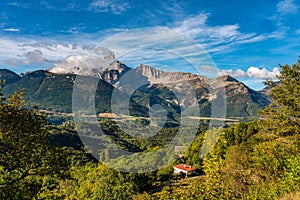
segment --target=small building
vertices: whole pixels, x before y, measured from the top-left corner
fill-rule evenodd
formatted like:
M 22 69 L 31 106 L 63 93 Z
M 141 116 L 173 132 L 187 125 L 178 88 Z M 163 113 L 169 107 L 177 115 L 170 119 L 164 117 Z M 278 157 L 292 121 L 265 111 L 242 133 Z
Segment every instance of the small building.
M 100 118 L 116 118 L 116 114 L 114 113 L 99 113 L 98 116 Z
M 178 174 L 182 173 L 186 175 L 184 176 L 188 176 L 196 174 L 196 168 L 193 167 L 189 165 L 183 164 L 179 164 L 173 167 L 174 170 L 174 174 Z

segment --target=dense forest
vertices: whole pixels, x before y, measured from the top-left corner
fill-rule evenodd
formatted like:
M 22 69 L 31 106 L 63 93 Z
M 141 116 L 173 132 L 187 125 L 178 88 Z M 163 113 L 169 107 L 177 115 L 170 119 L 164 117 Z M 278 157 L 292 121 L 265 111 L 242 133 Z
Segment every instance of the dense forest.
M 278 77 L 280 85 L 268 80 L 266 84 L 271 88 L 270 93 L 272 103 L 260 111 L 260 118 L 249 122 L 244 122 L 223 129 L 222 134 L 213 139 L 217 141 L 212 148 L 208 148 L 211 144 L 205 138 L 213 135 L 215 130 L 208 130 L 204 127 L 200 127 L 196 138 L 187 149 L 183 158 L 177 160 L 174 164 L 184 162 L 197 168 L 199 176 L 188 178 L 184 178 L 173 174 L 173 165 L 166 166 L 156 171 L 143 173 L 127 173 L 116 170 L 94 160 L 80 142 L 75 130 L 74 124 L 67 122 L 60 125 L 50 124 L 45 116 L 37 109 L 30 109 L 26 108 L 22 90 L 7 98 L 1 98 L 0 105 L 0 199 L 127 199 L 296 199 L 300 199 L 300 97 L 300 60 L 298 64 L 281 66 L 281 72 Z M 152 144 L 147 141 L 135 141 L 134 144 L 138 150 L 145 150 L 150 151 L 165 144 L 161 143 Z M 172 136 L 176 130 L 168 127 L 159 137 Z M 109 123 L 108 129 L 115 127 Z M 203 149 L 209 151 L 202 155 Z M 157 141 L 165 141 L 164 138 Z

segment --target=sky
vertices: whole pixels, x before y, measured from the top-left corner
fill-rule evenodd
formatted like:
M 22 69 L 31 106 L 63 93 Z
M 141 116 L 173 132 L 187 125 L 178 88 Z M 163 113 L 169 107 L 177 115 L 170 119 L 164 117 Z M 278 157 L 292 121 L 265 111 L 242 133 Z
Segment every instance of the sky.
M 86 61 L 87 57 L 95 58 L 102 60 L 105 53 L 113 53 L 117 59 L 123 62 L 130 67 L 135 67 L 141 64 L 145 64 L 162 69 L 195 73 L 207 76 L 231 75 L 254 89 L 260 90 L 263 86 L 262 81 L 275 78 L 280 72 L 279 64 L 283 65 L 296 63 L 300 53 L 300 0 L 214 0 L 210 1 L 204 0 L 179 1 L 156 0 L 147 1 L 135 0 L 60 0 L 24 1 L 2 0 L 0 4 L 0 68 L 6 68 L 19 73 L 40 69 L 46 69 L 54 67 L 63 67 L 66 62 L 74 62 L 74 66 Z

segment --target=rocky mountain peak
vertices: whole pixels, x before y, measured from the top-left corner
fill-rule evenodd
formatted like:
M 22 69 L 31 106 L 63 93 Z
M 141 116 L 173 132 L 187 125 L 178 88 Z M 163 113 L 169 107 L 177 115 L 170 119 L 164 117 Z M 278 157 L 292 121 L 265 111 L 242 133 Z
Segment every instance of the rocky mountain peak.
M 164 71 L 153 68 L 147 65 L 141 64 L 136 68 L 136 72 L 151 79 L 159 79 L 165 77 L 168 72 L 164 72 Z
M 181 72 L 167 71 L 162 70 L 151 67 L 150 66 L 141 64 L 135 69 L 137 73 L 138 73 L 141 75 L 146 76 L 151 83 L 165 83 L 163 84 L 170 83 L 174 83 L 184 81 L 188 81 L 192 80 L 197 79 L 203 82 L 204 82 L 204 80 L 202 76 L 197 75 L 190 73 Z
M 128 67 L 123 63 L 119 61 L 114 61 L 116 62 L 111 63 L 105 70 L 99 73 L 100 78 L 111 84 L 113 84 L 119 81 L 120 77 L 126 73 L 127 71 L 131 69 L 131 68 Z
M 224 81 L 234 82 L 238 82 L 238 80 L 237 80 L 231 76 L 229 75 L 222 75 L 220 78 Z

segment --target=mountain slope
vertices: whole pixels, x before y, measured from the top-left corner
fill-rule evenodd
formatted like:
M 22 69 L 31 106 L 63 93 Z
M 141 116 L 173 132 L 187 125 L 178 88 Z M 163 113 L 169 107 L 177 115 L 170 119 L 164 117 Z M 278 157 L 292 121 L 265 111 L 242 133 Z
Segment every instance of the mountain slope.
M 0 79 L 1 81 L 5 80 L 6 81 L 6 85 L 7 84 L 13 83 L 21 79 L 21 77 L 15 73 L 9 70 L 5 69 L 0 69 Z
M 27 74 L 18 80 L 17 80 L 6 85 L 3 89 L 3 93 L 6 94 L 12 94 L 16 91 L 21 90 L 19 89 L 25 88 L 25 94 L 27 99 L 37 91 L 40 85 L 43 81 L 46 76 L 46 74 L 47 72 L 43 70 L 38 70 Z
M 228 75 L 225 75 L 214 79 L 208 80 L 210 86 L 212 91 L 216 93 L 224 88 L 225 90 L 226 100 L 227 112 L 227 116 L 232 117 L 239 117 L 256 116 L 259 109 L 260 109 L 268 105 L 270 102 L 267 96 L 259 92 L 255 91 L 251 89 L 243 83 Z
M 174 72 L 168 72 L 156 69 L 146 65 L 141 65 L 135 69 L 131 69 L 121 62 L 114 62 L 106 69 L 96 74 L 99 80 L 95 99 L 97 113 L 104 112 L 111 112 L 111 95 L 115 89 L 120 93 L 119 100 L 126 99 L 130 96 L 130 113 L 134 115 L 148 116 L 150 107 L 156 104 L 162 105 L 167 112 L 169 117 L 178 121 L 181 111 L 192 106 L 199 106 L 200 110 L 200 116 L 208 117 L 211 116 L 211 105 L 216 99 L 220 98 L 220 94 L 225 92 L 227 112 L 227 117 L 247 117 L 256 116 L 258 110 L 270 103 L 266 95 L 251 89 L 242 83 L 232 77 L 227 75 L 212 79 L 190 73 Z M 37 105 L 42 109 L 64 112 L 72 112 L 72 95 L 74 83 L 77 75 L 73 73 L 63 73 L 59 74 L 41 70 L 36 71 L 29 73 L 22 77 L 17 75 L 12 72 L 2 70 L 0 73 L 1 77 L 9 79 L 3 89 L 4 94 L 10 94 L 22 88 L 25 88 L 26 99 L 30 106 Z M 132 86 L 137 87 L 132 96 L 126 92 L 126 88 L 130 88 Z M 126 102 L 121 102 L 125 106 Z M 83 69 L 78 70 L 83 72 Z
M 25 98 L 29 106 L 37 106 L 41 109 L 58 111 L 59 112 L 72 112 L 72 96 L 74 84 L 77 75 L 73 74 L 57 74 L 42 70 L 38 70 L 27 74 L 14 82 L 5 85 L 3 89 L 3 93 L 7 96 L 22 88 L 26 89 L 25 90 Z M 112 93 L 115 88 L 110 84 L 105 81 L 96 79 L 98 82 L 95 99 L 96 99 L 96 109 L 95 107 L 97 113 L 104 112 L 111 112 L 111 97 Z M 130 103 L 130 109 L 132 110 L 132 114 L 141 115 L 145 115 L 147 111 L 145 108 L 139 105 L 132 100 Z M 122 97 L 123 93 L 119 96 Z M 86 88 L 87 90 L 90 88 Z
M 209 117 L 211 114 L 211 105 L 215 98 L 219 98 L 224 88 L 225 92 L 227 112 L 227 117 L 243 117 L 256 116 L 259 109 L 263 108 L 270 103 L 270 102 L 267 96 L 251 89 L 241 82 L 228 75 L 225 75 L 214 79 L 210 79 L 197 75 L 189 73 L 173 72 L 166 72 L 161 70 L 155 69 L 145 65 L 141 65 L 135 70 L 139 73 L 146 77 L 149 82 L 149 90 L 145 93 L 149 94 L 154 93 L 163 96 L 167 88 L 180 88 L 186 96 L 181 102 L 177 102 L 177 106 L 179 104 L 183 106 L 187 106 L 198 103 L 200 108 L 200 115 Z M 189 101 L 189 97 L 194 94 L 187 93 L 183 85 L 186 84 L 190 84 L 195 92 L 197 98 L 197 102 L 193 101 Z M 174 100 L 170 103 L 176 103 Z M 181 109 L 177 107 L 177 111 Z M 173 104 L 172 106 L 176 108 Z

